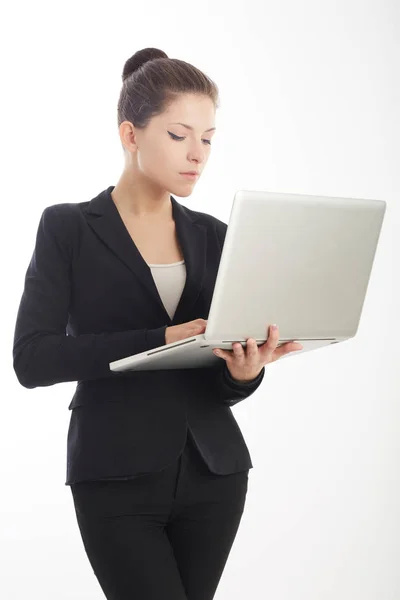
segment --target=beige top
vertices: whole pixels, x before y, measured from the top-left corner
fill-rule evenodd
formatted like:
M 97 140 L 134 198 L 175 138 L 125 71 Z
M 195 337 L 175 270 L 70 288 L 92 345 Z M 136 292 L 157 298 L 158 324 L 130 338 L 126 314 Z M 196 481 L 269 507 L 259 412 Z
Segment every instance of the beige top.
M 158 292 L 171 319 L 175 313 L 178 304 L 184 288 L 186 279 L 186 272 L 185 261 L 183 260 L 175 263 L 165 264 L 152 264 L 148 263 L 152 273 Z

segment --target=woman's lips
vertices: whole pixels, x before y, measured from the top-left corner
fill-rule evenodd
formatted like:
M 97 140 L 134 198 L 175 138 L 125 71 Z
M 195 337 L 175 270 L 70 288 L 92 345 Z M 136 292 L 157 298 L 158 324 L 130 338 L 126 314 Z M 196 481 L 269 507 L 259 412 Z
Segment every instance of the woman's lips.
M 198 174 L 184 173 L 179 173 L 183 176 L 188 179 L 193 180 L 197 179 L 199 175 Z

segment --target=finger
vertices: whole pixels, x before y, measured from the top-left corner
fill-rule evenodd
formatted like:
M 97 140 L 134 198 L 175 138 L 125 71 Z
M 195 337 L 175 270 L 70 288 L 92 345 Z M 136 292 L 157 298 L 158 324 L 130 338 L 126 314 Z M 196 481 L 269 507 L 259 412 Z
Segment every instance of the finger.
M 233 351 L 236 355 L 240 356 L 240 355 L 244 354 L 244 349 L 241 343 L 233 343 L 232 346 Z
M 213 351 L 217 356 L 226 360 L 234 359 L 235 360 L 245 359 L 247 356 L 251 358 L 258 355 L 258 348 L 255 339 L 247 339 L 246 352 L 241 343 L 232 343 L 232 351 L 224 351 L 218 348 L 213 350 Z
M 279 341 L 279 328 L 274 329 L 272 325 L 269 326 L 268 334 L 266 342 L 259 347 L 259 351 L 266 356 L 271 355 L 276 348 Z
M 232 343 L 232 351 L 228 353 L 229 358 L 227 358 L 228 362 L 230 360 L 234 360 L 236 363 L 245 361 L 246 357 L 246 353 L 241 343 Z
M 303 345 L 299 343 L 292 343 L 292 347 L 291 351 L 298 351 L 303 349 Z
M 303 349 L 303 345 L 297 342 L 288 342 L 282 345 L 286 347 L 287 352 L 297 351 Z
M 303 347 L 301 344 L 293 342 L 288 342 L 283 344 L 278 348 L 274 351 L 274 358 L 277 359 L 291 352 L 296 351 L 303 349 Z
M 248 338 L 250 339 L 247 339 L 246 351 L 246 355 L 249 360 L 251 360 L 257 358 L 259 353 L 258 346 L 256 340 L 252 338 Z
M 220 358 L 226 360 L 227 358 L 226 352 L 219 348 L 215 348 L 217 349 L 213 349 L 213 353 Z

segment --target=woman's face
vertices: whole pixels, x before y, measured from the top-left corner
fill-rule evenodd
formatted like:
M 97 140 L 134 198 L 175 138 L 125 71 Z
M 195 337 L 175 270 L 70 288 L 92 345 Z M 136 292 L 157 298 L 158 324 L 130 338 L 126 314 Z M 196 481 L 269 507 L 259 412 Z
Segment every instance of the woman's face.
M 188 179 L 180 173 L 194 170 L 201 174 L 210 155 L 211 145 L 215 127 L 215 107 L 211 99 L 205 96 L 186 94 L 176 99 L 165 112 L 152 118 L 146 129 L 135 129 L 131 122 L 126 121 L 120 125 L 120 134 L 127 152 L 128 168 L 133 169 L 135 178 L 143 179 L 152 186 L 159 187 L 161 192 L 173 193 L 182 197 L 190 195 L 198 179 Z M 191 130 L 178 123 L 182 123 L 192 128 Z

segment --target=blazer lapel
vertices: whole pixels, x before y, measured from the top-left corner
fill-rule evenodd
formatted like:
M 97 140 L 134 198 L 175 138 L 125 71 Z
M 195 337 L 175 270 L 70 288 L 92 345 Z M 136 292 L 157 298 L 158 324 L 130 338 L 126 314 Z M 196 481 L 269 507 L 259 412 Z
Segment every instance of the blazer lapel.
M 186 282 L 176 310 L 172 320 L 166 310 L 156 287 L 150 268 L 145 261 L 134 243 L 121 218 L 110 194 L 115 186 L 110 186 L 89 202 L 85 210 L 87 222 L 94 231 L 115 255 L 120 260 L 126 265 L 137 279 L 142 288 L 145 296 L 144 301 L 149 301 L 155 303 L 155 309 L 162 311 L 167 324 L 177 324 L 193 319 L 193 308 L 201 290 L 205 274 L 206 256 L 206 227 L 197 222 L 197 217 L 188 209 L 183 206 L 171 196 L 173 218 L 175 222 L 177 236 L 184 255 L 186 270 Z

